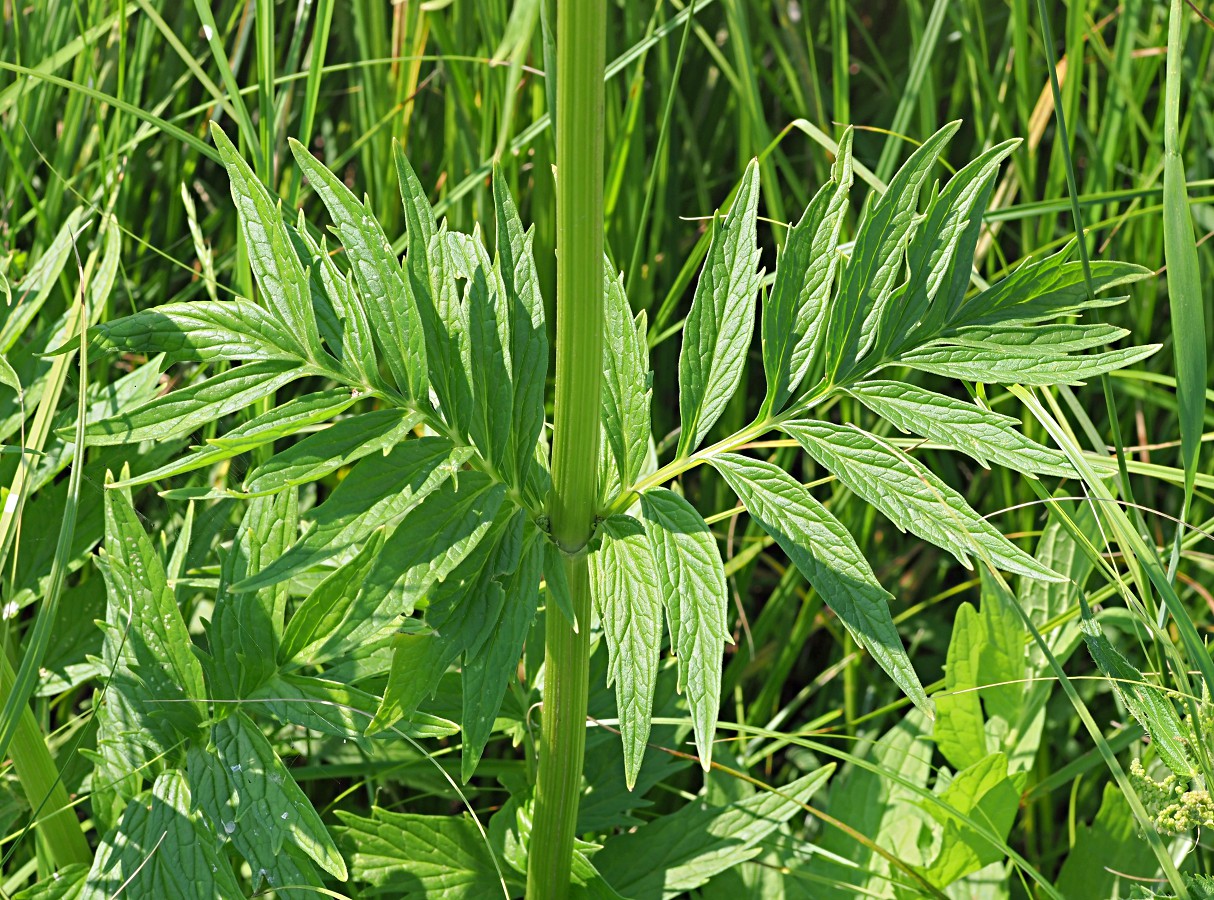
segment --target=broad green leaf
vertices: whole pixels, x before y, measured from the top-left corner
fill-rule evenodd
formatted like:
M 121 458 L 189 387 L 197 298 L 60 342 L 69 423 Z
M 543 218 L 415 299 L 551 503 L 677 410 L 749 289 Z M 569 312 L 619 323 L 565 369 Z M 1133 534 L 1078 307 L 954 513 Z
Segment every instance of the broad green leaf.
M 926 862 L 920 840 L 925 829 L 924 817 L 917 806 L 924 788 L 933 769 L 933 746 L 924 733 L 927 723 L 924 717 L 915 709 L 864 750 L 858 748 L 850 752 L 869 761 L 873 767 L 850 766 L 832 782 L 826 812 L 859 834 L 867 837 L 905 863 L 918 866 Z M 804 874 L 820 880 L 821 889 L 814 897 L 823 900 L 854 900 L 865 888 L 877 897 L 891 897 L 891 862 L 841 829 L 826 828 L 814 842 L 816 852 L 804 867 Z
M 985 467 L 994 462 L 1022 473 L 1074 478 L 1074 470 L 1063 453 L 1035 442 L 1020 433 L 1018 420 L 968 402 L 896 381 L 873 380 L 854 385 L 847 390 L 866 406 L 903 432 L 916 434 L 971 456 Z
M 903 647 L 887 605 L 892 596 L 881 586 L 848 530 L 787 473 L 772 464 L 726 452 L 711 461 L 745 505 L 751 516 L 779 545 L 858 641 L 920 709 L 931 718 L 933 708 Z
M 246 698 L 276 672 L 279 641 L 283 631 L 287 594 L 285 585 L 274 585 L 255 592 L 235 593 L 229 589 L 232 585 L 255 575 L 281 556 L 297 535 L 299 518 L 297 493 L 290 489 L 276 495 L 256 498 L 249 504 L 230 548 L 226 554 L 209 627 L 207 631 L 212 665 L 208 682 L 214 697 L 227 700 Z
M 242 855 L 251 862 L 275 857 L 286 844 L 295 846 L 336 879 L 346 881 L 346 864 L 307 795 L 300 789 L 259 728 L 239 709 L 213 725 L 210 750 L 195 744 L 188 753 L 188 779 L 197 803 L 210 820 L 216 834 L 227 835 Z
M 535 461 L 535 448 L 545 420 L 544 397 L 549 352 L 543 302 L 532 251 L 533 231 L 524 231 L 517 209 L 499 168 L 495 164 L 493 178 L 493 192 L 495 209 L 497 266 L 505 291 L 499 312 L 509 320 L 511 379 L 513 385 L 512 420 L 516 481 L 518 485 L 526 484 L 527 470 Z
M 366 750 L 368 742 L 362 735 L 379 701 L 375 696 L 341 683 L 304 675 L 278 674 L 267 681 L 248 697 L 258 710 L 264 710 L 284 724 L 296 726 L 358 743 Z M 457 733 L 460 728 L 452 722 L 438 717 L 415 712 L 408 720 L 397 723 L 398 730 L 410 738 L 442 738 Z
M 23 390 L 18 376 L 6 357 L 0 353 L 0 382 L 9 387 L 16 393 L 18 397 L 22 396 Z
M 114 669 L 109 689 L 120 693 L 129 701 L 147 735 L 160 750 L 176 745 L 181 737 L 196 734 L 204 718 L 206 696 L 201 665 L 192 652 L 193 644 L 160 561 L 138 516 L 122 491 L 109 489 L 104 493 L 106 518 L 105 568 L 109 597 L 107 605 L 104 660 Z
M 1083 355 L 1044 352 L 1031 347 L 1020 347 L 993 341 L 973 342 L 962 344 L 936 343 L 904 354 L 897 362 L 902 365 L 950 378 L 975 382 L 1040 386 L 1075 384 L 1139 362 L 1155 353 L 1161 345 L 1155 344 Z
M 348 389 L 338 388 L 290 400 L 275 409 L 237 426 L 223 436 L 197 448 L 193 452 L 165 465 L 114 483 L 117 488 L 127 488 L 163 480 L 227 460 L 247 451 L 291 435 L 303 429 L 326 421 L 339 414 L 358 400 Z
M 385 453 L 405 439 L 422 419 L 420 413 L 391 409 L 382 409 L 352 416 L 336 422 L 322 431 L 309 435 L 259 466 L 244 480 L 243 489 L 252 494 L 276 492 L 288 487 L 315 481 L 372 453 Z
M 650 437 L 651 376 L 646 345 L 644 312 L 635 322 L 624 289 L 623 275 L 616 276 L 605 259 L 604 266 L 604 311 L 601 456 L 608 462 L 600 486 L 605 498 L 611 498 L 616 490 L 625 490 L 635 483 L 643 467 Z
M 290 145 L 298 164 L 329 212 L 337 233 L 344 246 L 360 290 L 362 300 L 374 330 L 374 338 L 399 388 L 413 401 L 426 402 L 428 392 L 426 350 L 421 319 L 411 290 L 405 280 L 400 266 L 381 227 L 367 207 L 356 199 L 349 189 L 294 139 L 289 139 Z
M 849 126 L 840 140 L 829 183 L 821 188 L 807 206 L 801 219 L 789 232 L 777 265 L 773 287 L 763 307 L 762 329 L 763 359 L 768 388 L 764 407 L 773 412 L 780 410 L 797 389 L 809 370 L 818 348 L 841 258 L 838 249 L 839 238 L 848 207 L 848 196 L 853 179 L 852 160 L 852 130 Z
M 502 601 L 501 586 L 492 582 L 499 569 L 482 573 L 483 562 L 507 543 L 516 555 L 509 569 L 517 565 L 518 544 L 505 538 L 516 536 L 523 515 L 504 501 L 505 489 L 479 473 L 463 473 L 458 482 L 448 481 L 425 499 L 416 512 L 406 518 L 386 540 L 362 582 L 337 633 L 321 649 L 321 654 L 338 658 L 366 642 L 386 637 L 399 624 L 419 625 L 418 620 L 401 620 L 413 613 L 424 597 L 428 602 L 426 627 L 433 629 L 444 652 L 432 658 L 434 668 L 426 675 L 412 670 L 418 702 L 431 691 L 444 670 L 496 617 Z M 394 712 L 401 699 L 391 680 L 375 722 L 386 728 L 381 713 Z M 471 570 L 478 580 L 473 588 L 464 581 L 464 573 Z M 438 608 L 449 615 L 430 616 Z M 400 714 L 410 714 L 415 707 L 407 707 Z M 458 616 L 449 616 L 453 605 Z
M 471 450 L 454 448 L 447 439 L 439 437 L 423 437 L 402 442 L 385 455 L 377 454 L 362 459 L 322 504 L 307 514 L 313 525 L 286 553 L 254 578 L 234 586 L 234 590 L 251 590 L 281 581 L 310 566 L 355 545 L 381 526 L 394 524 L 455 473 L 471 454 Z
M 953 554 L 967 568 L 972 568 L 971 556 L 1017 574 L 1056 582 L 1063 577 L 1043 566 L 1030 555 L 1016 547 L 971 508 L 962 496 L 925 468 L 876 437 L 855 427 L 840 426 L 822 421 L 801 420 L 780 425 L 820 464 L 834 474 L 844 485 L 878 509 L 900 529 L 907 530 Z
M 164 353 L 168 362 L 203 362 L 220 359 L 237 361 L 289 360 L 297 362 L 306 356 L 295 336 L 270 314 L 252 301 L 238 298 L 230 301 L 207 301 L 163 304 L 92 328 L 89 333 L 90 351 L 144 353 Z M 59 353 L 76 348 L 79 340 L 73 340 L 56 349 Z
M 685 692 L 691 713 L 701 765 L 706 772 L 710 769 L 713 739 L 719 710 L 723 647 L 730 640 L 727 629 L 728 591 L 724 569 L 716 539 L 700 515 L 684 498 L 664 488 L 656 488 L 641 494 L 641 508 L 658 575 L 662 602 L 666 609 L 673 650 L 677 658 L 679 691 Z
M 1125 659 L 1104 634 L 1085 597 L 1080 593 L 1081 628 L 1089 653 L 1129 711 L 1150 736 L 1152 745 L 1159 757 L 1179 779 L 1190 780 L 1197 771 L 1184 744 L 1186 732 L 1171 700 L 1160 688 L 1145 679 L 1142 673 Z
M 995 753 L 958 773 L 937 800 L 922 800 L 921 805 L 943 828 L 939 853 L 926 870 L 927 877 L 938 887 L 946 887 L 966 875 L 1004 858 L 1004 851 L 956 815 L 960 813 L 978 823 L 1000 840 L 1006 839 L 1020 806 L 1020 791 L 1015 780 L 1008 777 L 1007 760 L 1002 753 Z
M 763 274 L 757 269 L 759 256 L 756 240 L 756 219 L 759 196 L 759 170 L 757 161 L 752 161 L 744 174 L 730 210 L 723 222 L 714 216 L 710 246 L 683 330 L 683 341 L 679 361 L 679 387 L 681 430 L 678 455 L 683 457 L 695 449 L 722 414 L 742 378 L 753 331 L 756 294 Z
M 503 604 L 483 644 L 466 654 L 463 669 L 463 714 L 462 778 L 465 783 L 471 778 L 490 735 L 508 685 L 517 674 L 521 654 L 537 610 L 540 578 L 542 573 L 544 539 L 532 537 L 516 571 L 505 577 Z M 470 597 L 464 602 L 473 604 L 477 598 Z
M 775 790 L 761 792 L 726 807 L 707 807 L 700 801 L 690 803 L 677 812 L 657 818 L 640 827 L 612 838 L 594 857 L 595 867 L 617 892 L 634 900 L 662 900 L 698 888 L 713 876 L 758 854 L 761 840 L 803 810 L 803 805 L 824 785 L 834 770 L 832 763 Z
M 1127 896 L 1129 887 L 1137 882 L 1153 880 L 1158 871 L 1158 863 L 1147 842 L 1142 839 L 1139 826 L 1127 801 L 1115 784 L 1107 781 L 1103 787 L 1102 801 L 1092 824 L 1080 824 L 1075 830 L 1075 838 L 1054 886 L 1063 897 L 1104 897 Z
M 962 602 L 954 618 L 945 667 L 945 690 L 933 696 L 937 715 L 933 728 L 933 736 L 944 757 L 958 770 L 966 768 L 982 760 L 989 754 L 980 694 L 977 690 L 981 683 L 979 658 L 985 636 L 983 626 L 977 612 L 971 604 Z
M 927 177 L 945 146 L 960 126 L 958 121 L 946 125 L 920 145 L 890 182 L 885 193 L 869 204 L 858 231 L 850 259 L 841 276 L 839 292 L 831 308 L 824 347 L 827 378 L 833 380 L 852 366 L 855 360 L 863 356 L 875 335 L 875 325 L 902 272 L 905 248 L 918 219 L 918 198 Z
M 1002 720 L 1000 727 L 1016 727 L 1019 723 L 1025 702 L 1026 687 L 1025 683 L 1027 659 L 1026 645 L 1029 635 L 1015 607 L 1015 598 L 989 570 L 981 571 L 981 620 L 984 633 L 979 658 L 979 683 L 984 686 L 982 699 L 988 718 Z
M 1068 582 L 1052 583 L 1025 579 L 1017 584 L 1018 604 L 1039 629 L 1071 607 L 1076 591 L 1083 591 L 1094 566 L 1093 558 L 1083 551 L 1062 522 L 1054 516 L 1046 525 L 1035 549 L 1035 556 L 1046 565 L 1066 576 Z M 1093 544 L 1100 544 L 1101 527 L 1093 512 L 1091 504 L 1083 503 L 1073 507 L 1063 501 L 1054 500 L 1062 503 L 1066 515 Z M 1062 628 L 1041 633 L 1053 654 L 1061 657 L 1060 645 L 1077 626 L 1071 623 Z M 1045 656 L 1034 641 L 1028 648 L 1029 657 L 1034 666 L 1045 665 Z
M 932 198 L 922 223 L 916 228 L 907 248 L 908 281 L 881 310 L 869 359 L 880 359 L 925 340 L 920 335 L 935 335 L 955 312 L 969 286 L 975 250 L 982 228 L 982 221 L 1001 163 L 1020 143 L 1013 139 L 990 148 L 955 174 L 944 188 Z
M 1033 322 L 1123 302 L 1124 297 L 1089 297 L 1081 262 L 1069 260 L 1076 246 L 1073 242 L 1062 250 L 1045 258 L 1024 263 L 1010 275 L 964 302 L 952 324 L 954 328 L 973 325 Z M 1102 294 L 1116 287 L 1126 286 L 1151 275 L 1151 271 L 1139 265 L 1115 261 L 1094 260 L 1089 263 L 1095 294 Z
M 340 811 L 342 837 L 355 847 L 351 857 L 352 873 L 356 881 L 370 885 L 378 894 L 406 898 L 442 897 L 447 900 L 481 900 L 485 898 L 506 896 L 496 860 L 476 823 L 464 816 L 430 816 L 397 813 L 373 806 L 369 819 Z
M 311 301 L 307 274 L 294 250 L 282 216 L 281 209 L 218 125 L 212 122 L 211 134 L 229 176 L 232 196 L 245 240 L 250 267 L 265 298 L 267 308 L 279 318 L 285 330 L 301 343 L 305 358 L 316 361 L 321 353 L 316 321 Z
M 629 516 L 615 515 L 604 520 L 598 527 L 600 542 L 589 556 L 591 594 L 602 625 L 609 656 L 608 685 L 615 684 L 627 786 L 632 790 L 640 769 L 650 731 L 654 691 L 662 639 L 662 602 L 660 580 L 652 549 L 641 523 Z
M 312 373 L 297 362 L 271 360 L 240 365 L 202 381 L 150 401 L 126 413 L 88 425 L 85 434 L 90 445 L 109 445 L 153 440 L 162 441 L 187 435 L 203 425 L 240 410 L 271 394 L 292 381 Z
M 463 435 L 467 433 L 466 424 L 470 403 L 470 388 L 463 362 L 466 331 L 462 326 L 463 314 L 447 240 L 437 224 L 425 190 L 398 143 L 393 142 L 393 150 L 405 215 L 407 247 L 404 269 L 414 295 L 425 336 L 429 379 L 444 418 Z
M 533 796 L 515 793 L 490 819 L 487 829 L 489 841 L 493 852 L 521 877 L 526 875 L 532 830 L 534 807 Z M 575 900 L 624 900 L 602 878 L 589 860 L 587 855 L 600 847 L 575 837 L 571 863 L 569 896 Z
M 200 821 L 192 806 L 189 790 L 180 772 L 170 771 L 159 776 L 150 794 L 131 802 L 113 831 L 105 836 L 95 857 L 84 888 L 77 896 L 83 900 L 107 900 L 120 894 L 129 897 L 179 897 L 202 896 L 219 900 L 237 900 L 244 897 L 230 864 L 222 857 L 218 840 Z

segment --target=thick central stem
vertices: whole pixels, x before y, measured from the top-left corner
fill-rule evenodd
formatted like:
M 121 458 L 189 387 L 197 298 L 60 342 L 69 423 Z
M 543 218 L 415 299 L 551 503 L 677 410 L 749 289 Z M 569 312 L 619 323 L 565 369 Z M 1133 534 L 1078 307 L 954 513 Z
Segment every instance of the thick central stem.
M 590 604 L 589 575 L 584 549 L 592 534 L 595 509 L 602 369 L 603 287 L 603 130 L 606 0 L 557 0 L 556 156 L 557 160 L 557 260 L 556 383 L 551 494 L 548 504 L 553 538 L 566 554 L 566 572 L 579 634 L 554 610 L 547 615 L 544 700 L 534 823 L 530 843 L 527 892 L 528 900 L 553 900 L 567 896 L 581 782 L 587 713 Z

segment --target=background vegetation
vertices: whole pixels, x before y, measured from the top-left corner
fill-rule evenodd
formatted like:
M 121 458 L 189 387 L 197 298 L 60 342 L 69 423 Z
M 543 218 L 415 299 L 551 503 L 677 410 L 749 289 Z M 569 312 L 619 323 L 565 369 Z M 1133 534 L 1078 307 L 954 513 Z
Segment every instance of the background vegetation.
M 391 240 L 404 234 L 391 141 L 406 151 L 439 214 L 455 229 L 493 222 L 492 163 L 499 160 L 524 222 L 534 222 L 538 275 L 550 310 L 555 284 L 550 12 L 539 0 L 6 0 L 0 29 L 0 347 L 12 371 L 0 372 L 3 640 L 11 669 L 39 654 L 31 711 L 95 847 L 105 816 L 97 811 L 94 715 L 108 672 L 101 664 L 106 586 L 92 561 L 103 538 L 105 472 L 151 470 L 217 432 L 208 430 L 143 447 L 89 447 L 82 467 L 74 464 L 72 432 L 63 430 L 85 409 L 94 418 L 204 375 L 206 366 L 176 367 L 149 381 L 139 359 L 95 354 L 81 385 L 78 364 L 47 357 L 84 291 L 101 321 L 173 301 L 252 294 L 248 265 L 237 248 L 237 221 L 207 123 L 218 121 L 288 208 L 319 206 L 291 163 L 287 138 L 298 138 L 361 195 L 365 192 Z M 1166 216 L 1185 217 L 1184 197 L 1164 192 L 1168 5 L 1147 0 L 612 3 L 608 46 L 606 240 L 634 311 L 646 310 L 654 373 L 654 433 L 676 429 L 678 335 L 706 246 L 708 223 L 754 156 L 761 159 L 763 264 L 770 272 L 787 223 L 830 176 L 832 141 L 853 123 L 859 177 L 883 184 L 917 143 L 954 118 L 963 122 L 946 155 L 958 165 L 1012 136 L 1025 141 L 1010 155 L 979 245 L 979 276 L 994 279 L 1075 239 L 1079 213 L 1091 257 L 1133 261 L 1160 274 L 1133 284 L 1129 302 L 1100 312 L 1136 342 L 1164 349 L 1133 369 L 1083 387 L 1047 391 L 1048 415 L 1088 453 L 1094 464 L 1127 471 L 1124 509 L 1141 536 L 1169 560 L 1182 513 L 1193 526 L 1182 536 L 1173 576 L 1180 600 L 1205 640 L 1214 621 L 1214 471 L 1208 454 L 1182 456 L 1177 374 L 1192 436 L 1214 428 L 1204 376 L 1206 334 L 1173 328 L 1164 253 Z M 588 778 L 602 778 L 586 832 L 613 832 L 684 810 L 702 789 L 715 805 L 749 797 L 837 760 L 840 770 L 788 824 L 763 836 L 754 858 L 696 888 L 705 896 L 889 896 L 918 890 L 900 866 L 938 863 L 939 844 L 958 822 L 934 809 L 915 790 L 949 792 L 951 774 L 973 761 L 964 739 L 930 741 L 931 728 L 858 650 L 788 560 L 743 517 L 723 481 L 699 474 L 683 486 L 715 519 L 735 602 L 727 651 L 717 769 L 703 777 L 682 755 L 689 751 L 686 713 L 674 700 L 671 678 L 636 794 L 626 794 L 610 725 L 588 734 Z M 959 843 L 952 897 L 1127 896 L 1138 890 L 1168 890 L 1104 756 L 1123 767 L 1153 754 L 1142 729 L 1086 651 L 1076 650 L 1080 612 L 1076 591 L 1025 584 L 1010 588 L 1061 659 L 1076 693 L 1072 699 L 1035 645 L 1004 667 L 980 660 L 966 669 L 965 648 L 1029 643 L 1004 590 L 894 526 L 829 482 L 820 494 L 850 528 L 894 599 L 893 612 L 923 682 L 978 716 L 978 733 L 996 746 L 1028 709 L 1006 800 L 975 793 L 969 811 L 992 834 Z M 283 729 L 270 735 L 314 806 L 331 825 L 337 811 L 367 816 L 371 804 L 408 813 L 449 813 L 463 803 L 486 819 L 531 762 L 526 692 L 511 694 L 477 776 L 459 794 L 443 772 L 459 773 L 456 739 L 369 743 Z M 1041 491 L 1053 490 L 931 445 L 916 454 L 1007 535 L 1054 566 L 1066 568 L 1098 612 L 1104 634 L 1140 670 L 1166 674 L 1175 626 L 1154 627 L 1157 600 L 1124 547 L 1077 504 L 1071 510 L 1102 558 L 1092 561 L 1044 510 Z M 137 514 L 168 561 L 176 594 L 193 631 L 211 612 L 203 598 L 219 576 L 218 552 L 236 538 L 242 506 L 230 500 L 199 499 L 217 487 L 236 486 L 258 461 L 255 451 L 134 491 Z M 1175 144 L 1198 244 L 1198 278 L 1178 301 L 1209 317 L 1214 268 L 1214 26 L 1197 8 L 1184 7 Z M 59 804 L 23 790 L 10 765 L 0 783 L 0 896 L 12 896 L 51 874 L 44 838 L 34 839 L 31 821 L 46 821 Z M 1209 873 L 1214 857 L 1200 828 L 1163 838 L 1185 872 Z M 717 428 L 736 431 L 751 418 L 765 394 L 757 363 Z M 807 482 L 823 476 L 788 440 L 756 448 Z M 1012 397 L 991 392 L 994 408 L 1022 418 L 1028 435 L 1050 444 L 1042 419 Z M 652 885 L 612 882 L 623 895 L 659 897 Z M 1173 672 L 1154 679 L 1183 693 L 1202 694 Z M 1076 710 L 1088 712 L 1104 739 L 1098 746 Z M 6 741 L 23 693 L 4 710 Z M 844 420 L 868 416 L 858 403 L 838 410 Z M 316 489 L 323 496 L 344 472 L 339 469 Z M 602 695 L 600 650 L 591 667 Z

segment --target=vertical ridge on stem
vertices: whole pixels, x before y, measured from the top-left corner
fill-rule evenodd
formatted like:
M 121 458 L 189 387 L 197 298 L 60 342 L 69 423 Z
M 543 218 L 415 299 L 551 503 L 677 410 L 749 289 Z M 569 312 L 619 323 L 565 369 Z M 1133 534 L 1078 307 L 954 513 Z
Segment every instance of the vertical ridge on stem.
M 590 621 L 589 574 L 584 550 L 593 533 L 602 377 L 603 285 L 603 128 L 606 9 L 605 0 L 560 0 L 557 5 L 557 81 L 556 92 L 557 222 L 556 373 L 552 477 L 549 511 L 553 538 L 566 555 L 566 570 L 576 621 Z M 589 628 L 576 634 L 563 616 L 549 614 L 546 619 L 544 701 L 534 824 L 530 844 L 527 898 L 545 900 L 567 896 L 583 764 L 588 686 Z

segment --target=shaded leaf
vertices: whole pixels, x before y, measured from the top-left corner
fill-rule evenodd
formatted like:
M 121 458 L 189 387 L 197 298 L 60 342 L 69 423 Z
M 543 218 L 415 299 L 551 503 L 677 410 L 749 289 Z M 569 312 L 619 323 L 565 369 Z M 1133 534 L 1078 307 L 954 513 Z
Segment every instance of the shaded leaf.
M 354 847 L 351 857 L 352 873 L 356 881 L 369 885 L 379 893 L 405 898 L 442 897 L 448 900 L 474 900 L 503 895 L 503 883 L 491 851 L 476 824 L 464 816 L 429 816 L 397 813 L 373 806 L 369 819 L 338 811 L 342 823 L 341 836 Z
M 211 734 L 213 753 L 195 744 L 188 753 L 188 781 L 199 806 L 210 820 L 215 833 L 228 836 L 244 858 L 267 869 L 286 843 L 294 845 L 332 876 L 344 882 L 347 876 L 346 865 L 321 819 L 260 730 L 243 712 L 237 711 L 214 724 Z
M 383 409 L 356 415 L 337 421 L 322 431 L 309 435 L 260 465 L 246 478 L 242 488 L 249 493 L 272 493 L 291 486 L 314 481 L 375 452 L 385 453 L 405 439 L 421 420 L 421 414 L 395 409 Z
M 277 314 L 287 332 L 303 343 L 305 358 L 316 359 L 320 351 L 317 327 L 309 291 L 307 274 L 293 248 L 278 205 L 218 125 L 212 121 L 211 134 L 229 176 L 231 192 L 244 238 L 250 266 L 271 312 Z
M 617 892 L 634 900 L 663 900 L 697 888 L 714 875 L 755 856 L 759 851 L 757 844 L 779 826 L 797 814 L 814 793 L 824 785 L 834 770 L 834 765 L 827 765 L 775 790 L 761 792 L 726 807 L 706 807 L 702 801 L 691 802 L 677 812 L 656 819 L 629 832 L 614 837 L 594 858 L 595 867 Z
M 201 896 L 235 900 L 244 896 L 229 864 L 220 856 L 218 840 L 191 811 L 190 793 L 181 774 L 175 771 L 159 775 L 149 796 L 131 802 L 115 828 L 103 840 L 89 872 L 84 889 L 77 896 L 84 900 L 107 900 L 119 894 L 134 897 L 176 897 Z
M 362 459 L 326 500 L 307 515 L 313 526 L 285 553 L 255 577 L 233 586 L 235 590 L 252 590 L 284 580 L 293 574 L 355 545 L 381 526 L 394 524 L 449 478 L 471 454 L 470 450 L 453 448 L 448 439 L 437 437 L 423 437 L 402 442 L 385 455 L 376 454 Z

